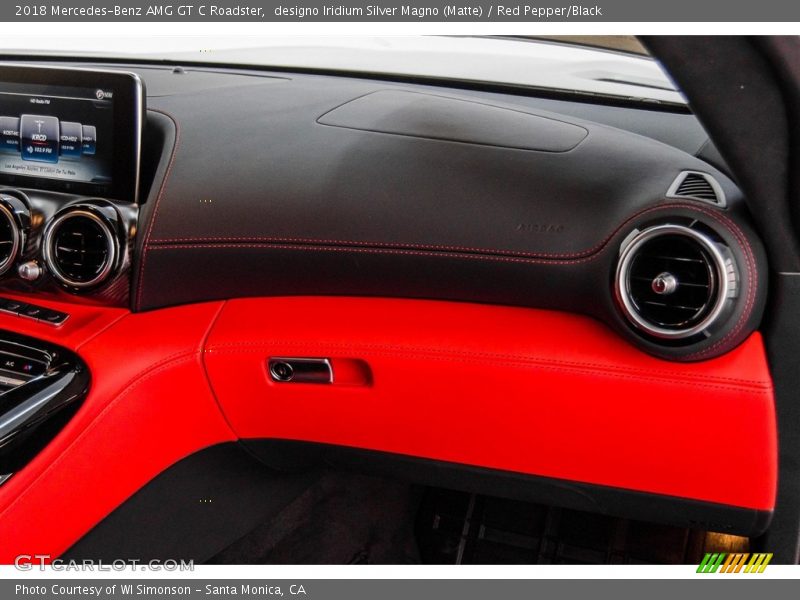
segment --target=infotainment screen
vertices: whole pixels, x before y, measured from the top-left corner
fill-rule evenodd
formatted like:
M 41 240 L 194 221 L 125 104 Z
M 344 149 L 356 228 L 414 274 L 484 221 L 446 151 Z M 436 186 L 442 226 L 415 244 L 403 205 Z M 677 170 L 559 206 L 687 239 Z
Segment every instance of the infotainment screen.
M 142 123 L 144 110 L 142 84 L 136 75 L 124 72 L 14 66 L 1 66 L 0 71 L 0 183 L 17 186 L 70 192 L 136 202 L 137 198 Z

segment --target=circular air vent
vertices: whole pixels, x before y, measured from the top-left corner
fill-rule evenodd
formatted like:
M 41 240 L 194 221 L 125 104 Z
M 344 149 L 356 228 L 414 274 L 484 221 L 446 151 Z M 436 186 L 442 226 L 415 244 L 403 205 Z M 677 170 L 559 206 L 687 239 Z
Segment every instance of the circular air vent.
M 19 253 L 22 242 L 21 233 L 15 217 L 12 211 L 2 202 L 0 202 L 0 275 L 6 273 L 12 266 Z
M 616 293 L 625 315 L 633 325 L 654 337 L 672 339 L 688 338 L 707 331 L 721 315 L 729 298 L 734 296 L 737 282 L 735 265 L 729 249 L 705 233 L 686 226 L 669 224 L 651 227 L 637 233 L 622 250 L 616 274 Z
M 76 288 L 86 288 L 98 285 L 107 279 L 111 273 L 117 258 L 117 241 L 111 227 L 103 217 L 88 209 L 73 208 L 55 218 L 46 231 L 44 237 L 44 259 L 51 273 L 64 284 Z

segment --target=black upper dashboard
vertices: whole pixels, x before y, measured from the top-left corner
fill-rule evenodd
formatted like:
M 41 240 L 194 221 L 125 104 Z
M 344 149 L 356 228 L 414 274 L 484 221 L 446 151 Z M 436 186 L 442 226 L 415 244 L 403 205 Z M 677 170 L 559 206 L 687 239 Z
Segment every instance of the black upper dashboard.
M 9 270 L 0 285 L 20 290 L 68 294 L 85 302 L 128 303 L 136 310 L 238 296 L 323 294 L 396 296 L 474 301 L 574 311 L 600 318 L 640 347 L 665 358 L 693 360 L 721 354 L 741 342 L 760 322 L 766 279 L 763 250 L 749 223 L 743 198 L 693 115 L 641 106 L 613 106 L 448 87 L 330 75 L 154 65 L 101 65 L 138 74 L 147 91 L 139 206 L 97 197 L 68 196 L 26 188 L 1 191 L 14 215 L 14 202 L 32 205 L 42 214 L 39 232 L 32 226 L 24 259 L 41 262 L 46 278 L 27 282 Z M 75 205 L 90 221 L 69 223 L 103 252 L 114 254 L 113 274 L 83 287 L 64 283 L 92 279 L 101 263 L 90 265 L 89 272 L 53 274 L 44 231 L 55 216 Z M 91 231 L 93 220 L 112 232 Z

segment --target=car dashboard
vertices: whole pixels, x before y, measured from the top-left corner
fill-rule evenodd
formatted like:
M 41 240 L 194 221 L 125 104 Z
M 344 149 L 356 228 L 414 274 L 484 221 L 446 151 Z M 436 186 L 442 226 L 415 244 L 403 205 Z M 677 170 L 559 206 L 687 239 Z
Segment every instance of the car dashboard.
M 301 447 L 304 460 L 368 469 L 421 482 L 443 480 L 467 489 L 484 486 L 580 509 L 756 536 L 767 527 L 775 500 L 777 457 L 772 385 L 759 331 L 768 284 L 765 251 L 748 215 L 745 198 L 693 114 L 630 100 L 599 104 L 566 96 L 535 97 L 508 90 L 319 73 L 176 65 L 68 63 L 56 67 L 132 72 L 146 90 L 136 195 L 5 180 L 0 192 L 0 353 L 45 354 L 33 379 L 3 367 L 14 383 L 0 400 L 21 407 L 31 388 L 59 381 L 64 391 L 27 421 L 0 420 L 0 536 L 58 555 L 100 552 L 89 532 L 173 464 L 214 444 L 238 442 L 269 466 L 282 470 Z M 75 497 L 63 500 L 75 518 L 61 523 L 52 512 L 31 524 L 68 480 Z M 709 467 L 720 448 L 714 430 L 750 443 Z M 0 559 L 9 560 L 12 544 L 4 544 Z

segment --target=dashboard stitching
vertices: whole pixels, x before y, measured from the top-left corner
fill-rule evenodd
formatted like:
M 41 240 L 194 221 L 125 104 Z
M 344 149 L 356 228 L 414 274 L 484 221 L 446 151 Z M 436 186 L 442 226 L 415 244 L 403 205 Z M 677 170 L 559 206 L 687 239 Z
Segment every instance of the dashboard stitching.
M 161 200 L 164 195 L 174 164 L 181 137 L 181 129 L 177 119 L 165 111 L 157 109 L 148 109 L 162 114 L 172 120 L 175 126 L 175 140 L 165 175 L 157 196 L 153 212 L 143 244 L 141 261 L 139 270 L 137 296 L 136 304 L 137 310 L 141 308 L 144 283 L 144 276 L 148 247 L 159 209 Z
M 677 372 L 660 369 L 642 369 L 621 368 L 602 363 L 583 361 L 571 361 L 548 359 L 536 356 L 487 352 L 453 351 L 417 346 L 399 346 L 388 344 L 353 344 L 273 340 L 253 342 L 237 342 L 219 343 L 206 348 L 207 353 L 215 352 L 228 353 L 249 351 L 255 348 L 273 348 L 277 346 L 290 346 L 324 348 L 372 352 L 383 351 L 402 352 L 420 354 L 435 354 L 451 356 L 508 360 L 518 362 L 533 362 L 546 365 L 599 369 L 607 372 L 626 373 L 633 375 L 650 374 L 659 374 L 668 377 L 675 377 Z M 680 379 L 688 382 L 701 381 L 714 381 L 772 390 L 771 382 L 720 376 L 708 376 L 704 374 L 695 376 L 683 374 Z
M 179 248 L 187 248 L 189 243 L 228 244 L 246 246 L 252 243 L 254 248 L 259 244 L 276 244 L 289 243 L 299 245 L 313 245 L 316 249 L 319 245 L 363 247 L 381 249 L 410 249 L 447 252 L 448 251 L 526 258 L 535 258 L 574 259 L 580 262 L 603 249 L 616 234 L 630 222 L 650 212 L 672 208 L 684 208 L 696 210 L 711 215 L 700 207 L 687 203 L 668 203 L 646 208 L 628 218 L 600 242 L 591 248 L 573 253 L 560 253 L 530 252 L 448 245 L 404 243 L 368 242 L 364 241 L 285 237 L 199 237 L 165 238 L 145 241 L 149 248 L 168 246 Z
M 505 360 L 483 356 L 479 353 L 445 352 L 433 351 L 425 356 L 425 360 L 433 360 L 448 361 L 453 359 L 468 360 L 477 360 L 500 366 L 528 366 L 544 370 L 567 373 L 576 373 L 588 375 L 602 375 L 619 379 L 624 379 L 636 381 L 664 383 L 665 378 L 649 376 L 643 372 L 620 372 L 600 366 L 596 368 L 586 368 L 565 363 L 541 361 L 534 358 L 518 357 Z M 711 383 L 693 378 L 677 377 L 675 373 L 669 373 L 670 382 L 677 385 L 734 391 L 745 391 L 749 393 L 772 394 L 772 386 L 763 384 L 755 385 L 737 385 L 733 383 L 727 384 L 722 381 L 718 384 Z M 405 348 L 397 348 L 390 352 L 391 347 L 384 351 L 365 350 L 359 347 L 348 347 L 342 344 L 341 349 L 356 350 L 361 350 L 368 356 L 374 356 L 395 357 L 402 353 L 416 355 L 416 351 Z M 218 353 L 223 354 L 236 354 L 248 352 L 253 348 L 231 348 Z M 340 346 L 319 344 L 323 348 L 334 348 Z M 303 344 L 303 346 L 316 346 L 313 344 Z
M 595 253 L 605 245 L 613 234 L 591 249 L 575 253 L 542 253 L 493 249 L 472 247 L 430 244 L 420 244 L 397 242 L 374 242 L 285 237 L 229 237 L 167 238 L 150 241 L 151 246 L 164 245 L 170 245 L 195 242 L 222 242 L 247 243 L 266 242 L 320 245 L 343 245 L 383 248 L 400 248 L 442 251 L 450 251 L 505 255 L 525 257 L 581 258 Z
M 235 249 L 262 248 L 330 252 L 345 252 L 371 254 L 382 254 L 437 257 L 445 258 L 452 257 L 460 259 L 508 262 L 534 264 L 549 264 L 553 265 L 566 264 L 574 264 L 596 260 L 601 254 L 597 254 L 580 259 L 566 260 L 549 260 L 495 255 L 461 254 L 443 252 L 372 248 L 355 248 L 328 246 L 299 245 L 260 243 L 245 244 L 241 243 L 218 243 L 214 244 L 179 244 L 150 246 L 148 250 L 200 249 L 221 248 Z
M 687 358 L 701 358 L 713 352 L 717 348 L 721 347 L 729 340 L 736 337 L 743 327 L 749 316 L 755 303 L 757 293 L 758 279 L 757 264 L 751 247 L 746 237 L 737 225 L 722 215 L 715 215 L 715 218 L 721 223 L 728 226 L 729 230 L 736 238 L 745 250 L 745 254 L 748 273 L 748 295 L 744 310 L 735 327 L 725 336 L 707 348 L 692 354 L 687 355 Z
M 649 213 L 672 209 L 684 209 L 696 211 L 709 217 L 726 227 L 743 247 L 748 274 L 748 294 L 743 313 L 735 327 L 725 336 L 707 348 L 686 357 L 701 358 L 708 355 L 737 336 L 744 326 L 755 304 L 758 283 L 756 262 L 750 245 L 745 236 L 736 224 L 725 216 L 688 203 L 670 203 L 647 208 L 628 218 L 597 246 L 590 250 L 591 254 L 579 258 L 551 260 L 544 257 L 549 256 L 557 257 L 567 255 L 523 253 L 541 258 L 527 258 L 519 253 L 493 254 L 489 253 L 507 251 L 484 249 L 474 249 L 476 254 L 457 254 L 456 259 L 483 260 L 528 264 L 566 265 L 590 262 L 602 255 L 598 252 L 629 223 Z M 362 246 L 368 242 L 322 241 L 334 245 L 328 246 L 299 244 L 270 243 L 269 240 L 302 240 L 302 238 L 258 238 L 266 241 L 258 243 L 213 242 L 206 244 L 173 243 L 169 240 L 157 240 L 146 247 L 153 250 L 168 249 L 239 248 L 268 248 L 290 250 L 362 253 L 437 257 L 444 258 L 449 257 L 445 249 L 466 250 L 466 248 L 445 246 L 431 246 L 408 244 L 395 244 L 390 245 L 383 243 L 372 244 L 371 247 L 338 247 L 334 244 L 347 244 Z M 183 238 L 196 242 L 203 239 L 214 240 L 229 240 L 237 238 Z M 424 250 L 399 249 L 400 247 L 419 248 Z M 442 251 L 433 251 L 436 247 Z

